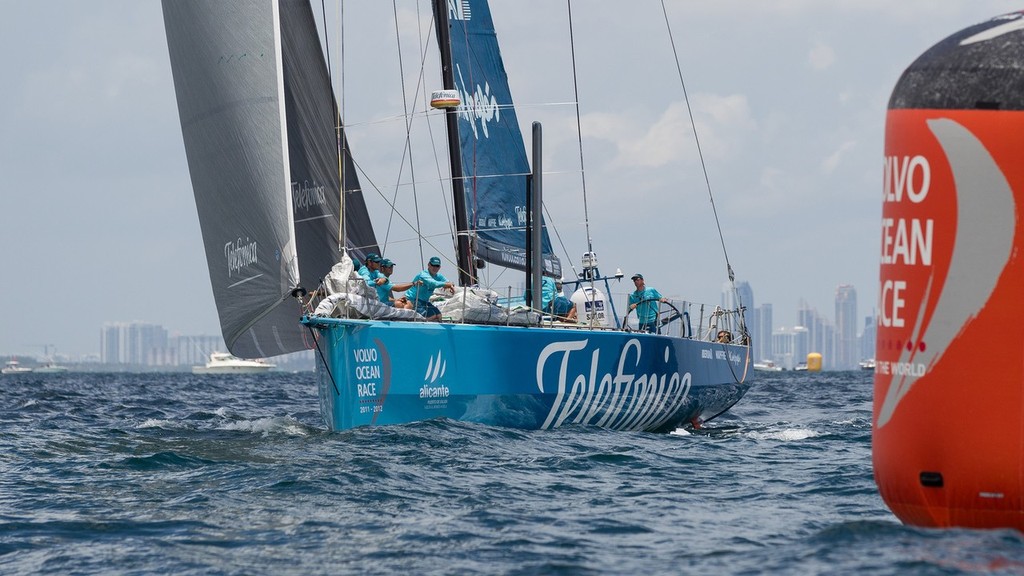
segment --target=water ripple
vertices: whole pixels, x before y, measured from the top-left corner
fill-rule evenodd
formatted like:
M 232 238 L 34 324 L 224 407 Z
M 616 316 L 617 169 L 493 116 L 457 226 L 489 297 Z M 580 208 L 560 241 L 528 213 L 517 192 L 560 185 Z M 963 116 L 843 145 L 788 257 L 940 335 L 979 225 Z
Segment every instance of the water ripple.
M 880 501 L 871 472 L 871 383 L 869 375 L 853 372 L 815 375 L 787 373 L 766 376 L 734 410 L 700 430 L 670 434 L 627 433 L 575 427 L 549 431 L 523 431 L 439 419 L 406 425 L 328 433 L 320 421 L 312 375 L 281 375 L 235 378 L 161 374 L 71 374 L 58 378 L 5 382 L 0 405 L 0 573 L 351 574 L 406 572 L 420 574 L 796 573 L 947 574 L 1024 572 L 1024 542 L 1017 532 L 931 531 L 901 526 Z

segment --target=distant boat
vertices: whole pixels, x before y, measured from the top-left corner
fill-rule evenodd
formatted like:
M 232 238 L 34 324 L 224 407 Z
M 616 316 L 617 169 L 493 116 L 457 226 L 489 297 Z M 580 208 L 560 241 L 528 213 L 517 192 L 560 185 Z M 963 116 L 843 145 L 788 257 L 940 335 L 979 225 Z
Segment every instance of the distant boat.
M 48 374 L 59 373 L 65 373 L 69 371 L 67 367 L 58 365 L 51 361 L 48 361 L 47 363 L 33 371 L 36 373 Z
M 2 369 L 0 369 L 0 373 L 7 375 L 8 374 L 18 374 L 29 373 L 33 371 L 31 368 L 21 366 L 17 360 L 12 359 L 8 361 Z
M 762 360 L 753 364 L 753 369 L 759 371 L 774 372 L 778 372 L 784 369 L 780 366 L 776 365 L 773 361 L 769 360 Z
M 793 369 L 796 371 L 808 371 L 808 364 L 806 363 L 800 363 Z
M 203 366 L 195 366 L 191 369 L 193 374 L 251 374 L 268 372 L 277 366 L 274 364 L 268 363 L 261 359 L 241 359 L 236 357 L 229 353 L 223 352 L 215 352 L 210 355 L 210 360 Z
M 875 370 L 876 364 L 875 359 L 869 359 L 863 360 L 859 362 L 859 368 L 863 370 Z

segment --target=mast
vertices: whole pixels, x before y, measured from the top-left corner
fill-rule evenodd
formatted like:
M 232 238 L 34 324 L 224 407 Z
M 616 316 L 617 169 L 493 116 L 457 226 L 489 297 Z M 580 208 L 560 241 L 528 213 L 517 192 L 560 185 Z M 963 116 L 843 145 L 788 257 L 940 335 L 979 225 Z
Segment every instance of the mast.
M 470 240 L 466 204 L 465 184 L 459 139 L 457 108 L 445 110 L 451 173 L 457 262 L 460 285 L 469 286 L 476 284 L 474 263 Z M 448 12 L 448 0 L 433 0 L 433 5 L 441 59 L 443 86 L 447 91 L 456 89 L 455 85 L 451 51 Z

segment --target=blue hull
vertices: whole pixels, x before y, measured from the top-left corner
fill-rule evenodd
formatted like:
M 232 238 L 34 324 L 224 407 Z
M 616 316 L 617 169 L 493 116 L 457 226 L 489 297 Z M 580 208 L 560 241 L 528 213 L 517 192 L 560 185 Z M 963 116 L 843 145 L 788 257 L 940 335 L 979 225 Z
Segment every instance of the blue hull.
M 330 430 L 342 430 L 365 425 L 396 424 L 441 417 L 514 428 L 544 429 L 567 425 L 591 425 L 620 430 L 670 431 L 684 424 L 699 423 L 721 414 L 742 398 L 751 383 L 749 347 L 638 333 L 612 331 L 314 318 L 302 320 L 319 332 L 317 373 L 321 411 Z

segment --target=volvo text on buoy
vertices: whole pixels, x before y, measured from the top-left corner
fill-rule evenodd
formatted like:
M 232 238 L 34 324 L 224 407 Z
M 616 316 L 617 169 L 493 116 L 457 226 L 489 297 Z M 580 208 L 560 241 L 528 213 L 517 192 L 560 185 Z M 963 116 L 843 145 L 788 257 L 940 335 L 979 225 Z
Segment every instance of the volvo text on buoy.
M 1024 240 L 1018 226 L 1024 195 L 1024 144 L 1024 13 L 1012 13 L 964 29 L 933 46 L 906 69 L 892 93 L 887 114 L 883 170 L 880 284 L 873 414 L 873 462 L 876 483 L 885 502 L 901 521 L 918 526 L 1011 527 L 1024 530 L 1024 345 Z

